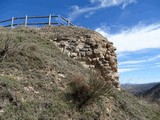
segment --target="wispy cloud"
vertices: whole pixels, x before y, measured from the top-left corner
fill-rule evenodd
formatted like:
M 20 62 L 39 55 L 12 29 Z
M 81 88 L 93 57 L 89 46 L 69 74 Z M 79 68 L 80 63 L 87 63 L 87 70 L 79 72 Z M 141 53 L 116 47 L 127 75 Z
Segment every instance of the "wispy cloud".
M 84 7 L 80 7 L 77 5 L 72 6 L 71 8 L 72 10 L 70 14 L 69 15 L 69 19 L 72 20 L 73 20 L 80 15 L 84 14 L 88 15 L 86 14 L 90 14 L 94 11 L 101 9 L 110 7 L 114 6 L 118 6 L 121 5 L 123 9 L 124 8 L 129 4 L 134 3 L 132 2 L 136 2 L 136 0 L 90 0 L 90 5 Z
M 95 12 L 92 11 L 90 12 L 84 16 L 86 17 L 84 18 L 88 18 L 94 14 Z
M 160 63 L 158 62 L 159 63 L 154 63 L 156 64 L 152 67 L 155 68 L 160 68 Z
M 117 6 L 122 4 L 123 9 L 124 8 L 129 4 L 134 3 L 132 2 L 136 2 L 136 0 L 90 0 L 91 3 L 99 3 L 101 7 L 108 7 L 113 6 Z
M 119 62 L 119 65 L 125 65 L 130 64 L 130 65 L 134 64 L 138 64 L 142 63 L 151 62 L 155 60 L 160 59 L 160 55 L 156 55 L 155 57 L 142 59 L 143 60 L 129 60 L 121 62 Z
M 102 27 L 96 29 L 96 31 L 100 33 L 106 37 L 111 41 L 112 41 L 117 48 L 117 50 L 118 52 L 135 51 L 150 48 L 160 48 L 160 21 L 159 23 L 153 24 L 146 26 L 140 24 L 130 29 L 126 30 L 121 30 L 121 32 L 114 34 L 110 34 Z
M 122 73 L 134 71 L 138 70 L 147 69 L 145 68 L 149 69 L 158 68 L 160 67 L 160 64 L 156 63 L 158 64 L 154 64 L 159 61 L 160 57 L 160 55 L 156 55 L 156 56 L 149 58 L 145 58 L 137 60 L 131 60 L 131 58 L 128 59 L 124 61 L 121 61 L 118 63 L 119 67 L 119 72 Z M 142 56 L 145 56 L 145 54 L 142 54 Z
M 120 68 L 118 71 L 119 73 L 123 73 L 133 71 L 141 69 L 142 68 Z
M 153 68 L 160 68 L 160 65 L 156 65 L 158 66 L 154 66 Z
M 154 52 L 154 57 L 152 52 L 149 56 L 148 51 L 150 54 L 149 50 L 154 50 L 152 49 L 158 50 L 160 47 L 160 22 L 157 23 L 148 25 L 148 26 L 141 24 L 139 24 L 129 29 L 125 29 L 125 30 L 122 28 L 119 33 L 110 34 L 109 29 L 105 29 L 107 28 L 104 26 L 97 28 L 96 31 L 100 33 L 104 36 L 108 38 L 108 40 L 112 41 L 117 48 L 118 57 L 120 61 L 118 62 L 119 68 L 119 72 L 122 73 L 140 70 L 145 69 L 154 69 L 152 68 L 158 69 L 160 65 L 154 64 L 159 61 L 160 57 L 160 54 L 156 52 Z

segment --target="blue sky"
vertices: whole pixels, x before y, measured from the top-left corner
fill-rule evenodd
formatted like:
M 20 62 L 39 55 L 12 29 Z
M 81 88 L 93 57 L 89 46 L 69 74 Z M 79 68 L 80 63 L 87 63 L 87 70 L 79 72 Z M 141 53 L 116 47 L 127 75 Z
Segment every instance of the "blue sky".
M 160 28 L 160 0 L 44 0 L 0 0 L 0 21 L 3 20 L 8 19 L 12 17 L 16 17 L 28 15 L 32 16 L 37 15 L 50 15 L 48 14 L 57 15 L 61 15 L 71 20 L 75 25 L 85 27 L 90 29 L 95 30 L 100 33 L 104 36 L 108 38 L 108 40 L 112 41 L 117 48 L 118 61 L 119 67 L 120 79 L 121 83 L 141 83 L 156 82 L 160 82 Z

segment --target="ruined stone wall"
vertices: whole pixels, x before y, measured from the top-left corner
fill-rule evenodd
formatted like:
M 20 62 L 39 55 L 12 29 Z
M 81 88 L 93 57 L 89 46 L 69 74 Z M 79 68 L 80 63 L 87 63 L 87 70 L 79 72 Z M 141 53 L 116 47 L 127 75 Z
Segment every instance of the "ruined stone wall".
M 50 39 L 53 40 L 56 45 L 66 54 L 70 57 L 79 61 L 83 64 L 83 66 L 88 68 L 97 70 L 101 72 L 101 74 L 106 81 L 107 82 L 114 85 L 117 88 L 119 88 L 119 77 L 117 67 L 117 57 L 115 52 L 116 48 L 113 45 L 113 43 L 108 41 L 108 40 L 98 33 L 97 32 L 82 28 L 74 27 L 64 27 L 60 26 L 62 27 L 52 27 L 49 29 L 48 27 L 47 30 L 48 30 L 50 35 Z M 46 29 L 47 28 L 43 28 L 42 31 Z

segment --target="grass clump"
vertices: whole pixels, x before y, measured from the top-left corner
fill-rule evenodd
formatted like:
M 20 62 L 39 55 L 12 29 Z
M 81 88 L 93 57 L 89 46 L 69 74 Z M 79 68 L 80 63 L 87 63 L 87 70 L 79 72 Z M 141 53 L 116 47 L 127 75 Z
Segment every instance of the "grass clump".
M 87 104 L 92 103 L 96 100 L 100 99 L 100 98 L 105 96 L 109 94 L 110 90 L 110 89 L 109 85 L 98 75 L 97 77 L 97 74 L 92 74 L 91 76 L 90 74 L 89 80 L 85 80 L 82 76 L 78 76 L 74 77 L 70 83 L 68 84 L 69 88 L 69 93 L 66 95 L 70 97 L 69 98 L 70 102 L 73 102 L 79 110 L 87 105 Z

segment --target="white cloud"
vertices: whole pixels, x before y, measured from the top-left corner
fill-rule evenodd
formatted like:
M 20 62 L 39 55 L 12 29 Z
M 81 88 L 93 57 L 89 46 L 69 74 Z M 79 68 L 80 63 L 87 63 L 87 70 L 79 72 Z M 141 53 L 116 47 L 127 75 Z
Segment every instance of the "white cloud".
M 130 71 L 139 70 L 141 68 L 120 68 L 119 70 L 118 68 L 119 73 L 130 72 Z
M 127 61 L 119 62 L 119 66 L 120 65 L 133 64 L 137 64 L 146 62 L 146 60 L 129 60 Z
M 111 34 L 109 33 L 108 29 L 104 29 L 107 27 L 103 26 L 96 29 L 96 31 L 100 33 L 104 36 L 108 38 L 108 40 L 112 41 L 117 48 L 118 57 L 120 58 L 124 58 L 124 56 L 126 60 L 121 60 L 119 63 L 118 61 L 119 68 L 119 72 L 121 73 L 134 71 L 142 69 L 145 69 L 146 65 L 147 64 L 153 64 L 154 65 L 149 67 L 159 68 L 159 65 L 155 65 L 154 63 L 160 59 L 160 55 L 157 55 L 150 57 L 145 56 L 147 55 L 147 54 L 145 50 L 149 48 L 160 48 L 160 22 L 158 23 L 152 24 L 147 26 L 141 25 L 140 24 L 133 27 L 132 28 L 123 30 L 123 28 L 119 33 Z M 135 54 L 137 53 L 139 57 L 139 58 L 130 58 L 129 56 L 134 53 Z M 143 52 L 141 53 L 137 51 L 139 51 L 145 51 L 143 54 Z M 141 55 L 142 57 L 141 59 L 140 57 Z M 149 62 L 151 63 L 147 63 L 148 62 Z M 137 68 L 134 67 L 136 66 Z M 138 66 L 140 67 L 137 67 Z
M 84 16 L 86 17 L 84 18 L 88 18 L 94 14 L 94 12 L 92 11 L 90 12 Z
M 151 68 L 149 69 L 156 68 L 160 68 L 160 64 L 159 63 L 153 64 L 157 61 L 159 61 L 160 57 L 160 55 L 156 55 L 156 56 L 149 58 L 147 58 L 139 60 L 129 60 L 123 61 L 118 63 L 119 67 L 119 71 L 120 73 L 129 72 L 142 69 L 145 69 L 146 67 L 147 62 L 151 62 L 152 63 L 149 63 L 153 65 L 149 67 L 148 65 L 148 69 Z M 135 67 L 136 65 L 136 69 Z
M 153 68 L 160 68 L 160 63 L 155 63 L 155 67 L 154 65 Z
M 86 7 L 81 7 L 80 9 L 80 7 L 76 5 L 71 7 L 72 11 L 69 15 L 69 18 L 68 19 L 72 20 L 76 18 L 78 16 L 82 14 L 86 14 L 97 10 L 109 7 L 122 5 L 122 8 L 124 8 L 129 4 L 134 3 L 132 2 L 136 2 L 136 0 L 90 0 L 91 5 Z
M 103 7 L 116 6 L 120 5 L 121 3 L 123 7 L 123 8 L 129 4 L 134 3 L 132 2 L 136 2 L 136 0 L 90 0 L 91 3 L 100 3 L 100 6 Z
M 96 29 L 96 31 L 100 33 L 104 36 L 108 38 L 108 40 L 112 41 L 117 48 L 118 53 L 119 52 L 134 51 L 150 48 L 160 48 L 160 23 L 155 23 L 157 24 L 152 24 L 147 26 L 139 25 L 136 26 L 130 29 L 126 30 L 122 30 L 121 32 L 114 34 L 109 34 L 105 29 L 104 31 L 103 26 L 101 29 L 101 27 Z
M 155 57 L 143 59 L 141 60 L 131 60 L 120 62 L 119 61 L 119 65 L 123 65 L 132 64 L 137 64 L 142 63 L 151 62 L 155 60 L 160 59 L 160 55 L 156 55 Z
M 154 66 L 153 68 L 160 68 L 160 65 L 156 65 L 158 66 Z

